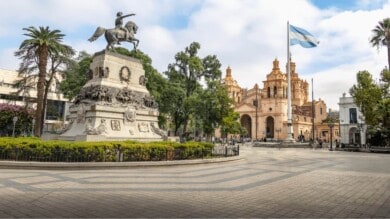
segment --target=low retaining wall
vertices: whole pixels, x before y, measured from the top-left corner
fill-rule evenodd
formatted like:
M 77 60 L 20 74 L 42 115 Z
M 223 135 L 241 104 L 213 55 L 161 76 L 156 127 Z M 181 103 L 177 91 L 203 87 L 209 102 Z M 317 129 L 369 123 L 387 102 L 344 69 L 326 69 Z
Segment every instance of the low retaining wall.
M 279 148 L 314 148 L 309 144 L 311 143 L 301 143 L 295 142 L 295 143 L 277 142 L 253 142 L 253 147 L 262 147 Z
M 211 163 L 218 163 L 222 162 L 235 161 L 243 159 L 242 156 L 235 156 L 233 157 L 228 157 L 216 158 L 204 159 L 167 161 L 156 161 L 134 162 L 77 162 L 73 163 L 61 162 L 36 162 L 14 161 L 0 161 L 0 169 L 99 169 L 122 168 L 150 167 L 157 166 L 163 166 L 186 165 L 204 164 Z

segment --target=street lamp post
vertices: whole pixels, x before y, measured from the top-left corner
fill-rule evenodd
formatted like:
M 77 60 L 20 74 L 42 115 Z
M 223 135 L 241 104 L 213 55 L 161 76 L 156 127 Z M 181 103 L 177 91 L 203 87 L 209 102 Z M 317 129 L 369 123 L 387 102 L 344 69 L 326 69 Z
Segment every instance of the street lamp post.
M 359 146 L 361 149 L 362 145 L 362 136 L 363 124 L 362 123 L 358 123 L 357 126 L 357 130 L 359 134 Z
M 361 115 L 357 118 L 359 118 L 357 125 L 357 130 L 359 133 L 359 147 L 362 147 L 362 141 L 363 143 L 362 139 L 363 141 L 362 134 L 366 135 L 365 134 L 364 129 L 364 119 L 363 115 Z M 365 138 L 363 139 L 366 139 L 366 136 L 364 136 Z
M 13 118 L 13 128 L 12 137 L 15 137 L 15 126 L 18 119 L 17 115 L 16 117 L 15 115 Z
M 31 135 L 32 136 L 34 136 L 34 128 L 35 124 L 35 120 L 33 117 L 32 122 Z
M 329 123 L 328 126 L 330 129 L 330 149 L 328 150 L 332 151 L 333 150 L 332 146 L 333 136 L 333 130 L 332 130 L 334 126 L 334 124 L 333 123 Z

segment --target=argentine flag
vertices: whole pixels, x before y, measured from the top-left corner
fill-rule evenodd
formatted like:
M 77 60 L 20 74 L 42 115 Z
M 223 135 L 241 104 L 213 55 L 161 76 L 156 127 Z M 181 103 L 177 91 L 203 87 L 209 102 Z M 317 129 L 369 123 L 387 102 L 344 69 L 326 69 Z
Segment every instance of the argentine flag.
M 319 43 L 319 41 L 311 34 L 307 31 L 301 28 L 290 25 L 290 45 L 294 45 L 299 44 L 303 47 L 305 48 L 309 48 L 316 47 Z

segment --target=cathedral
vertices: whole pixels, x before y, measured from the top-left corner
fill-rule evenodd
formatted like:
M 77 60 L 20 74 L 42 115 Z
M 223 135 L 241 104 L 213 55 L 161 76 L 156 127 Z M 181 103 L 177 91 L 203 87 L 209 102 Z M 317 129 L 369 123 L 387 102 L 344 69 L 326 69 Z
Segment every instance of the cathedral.
M 273 62 L 272 71 L 268 74 L 263 82 L 262 88 L 256 83 L 252 89 L 245 89 L 241 88 L 233 77 L 231 67 L 227 68 L 225 77 L 223 81 L 228 90 L 230 97 L 233 99 L 235 111 L 239 113 L 241 125 L 246 129 L 248 138 L 255 140 L 265 139 L 270 140 L 283 140 L 287 138 L 287 113 L 288 75 L 280 70 L 279 62 L 276 58 Z M 326 103 L 322 100 L 309 101 L 309 85 L 307 81 L 300 79 L 294 62 L 290 61 L 291 85 L 292 124 L 293 128 L 293 138 L 297 141 L 307 141 L 312 139 L 313 122 L 312 121 L 314 113 L 314 135 L 317 140 L 327 136 L 330 130 L 322 121 L 327 118 Z

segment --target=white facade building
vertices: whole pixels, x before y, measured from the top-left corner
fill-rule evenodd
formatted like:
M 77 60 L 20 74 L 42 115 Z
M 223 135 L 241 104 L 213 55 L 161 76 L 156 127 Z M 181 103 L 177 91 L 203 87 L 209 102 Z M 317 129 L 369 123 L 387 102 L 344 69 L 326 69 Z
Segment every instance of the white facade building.
M 17 71 L 8 70 L 0 69 L 0 103 L 5 103 L 19 105 L 27 105 L 33 108 L 37 107 L 36 106 L 36 99 L 37 95 L 36 84 L 32 80 L 26 83 L 31 85 L 20 91 L 14 87 L 17 81 L 18 81 L 24 78 L 19 75 Z M 48 96 L 45 119 L 44 131 L 55 131 L 61 128 L 65 122 L 65 119 L 68 113 L 69 104 L 69 100 L 63 96 L 63 95 L 59 90 L 59 83 L 64 79 L 60 74 L 56 74 L 49 91 Z
M 356 105 L 352 97 L 347 97 L 344 92 L 343 95 L 340 99 L 339 106 L 340 130 L 340 143 L 343 144 L 366 145 L 366 135 L 367 127 L 364 122 L 364 118 L 358 107 Z

